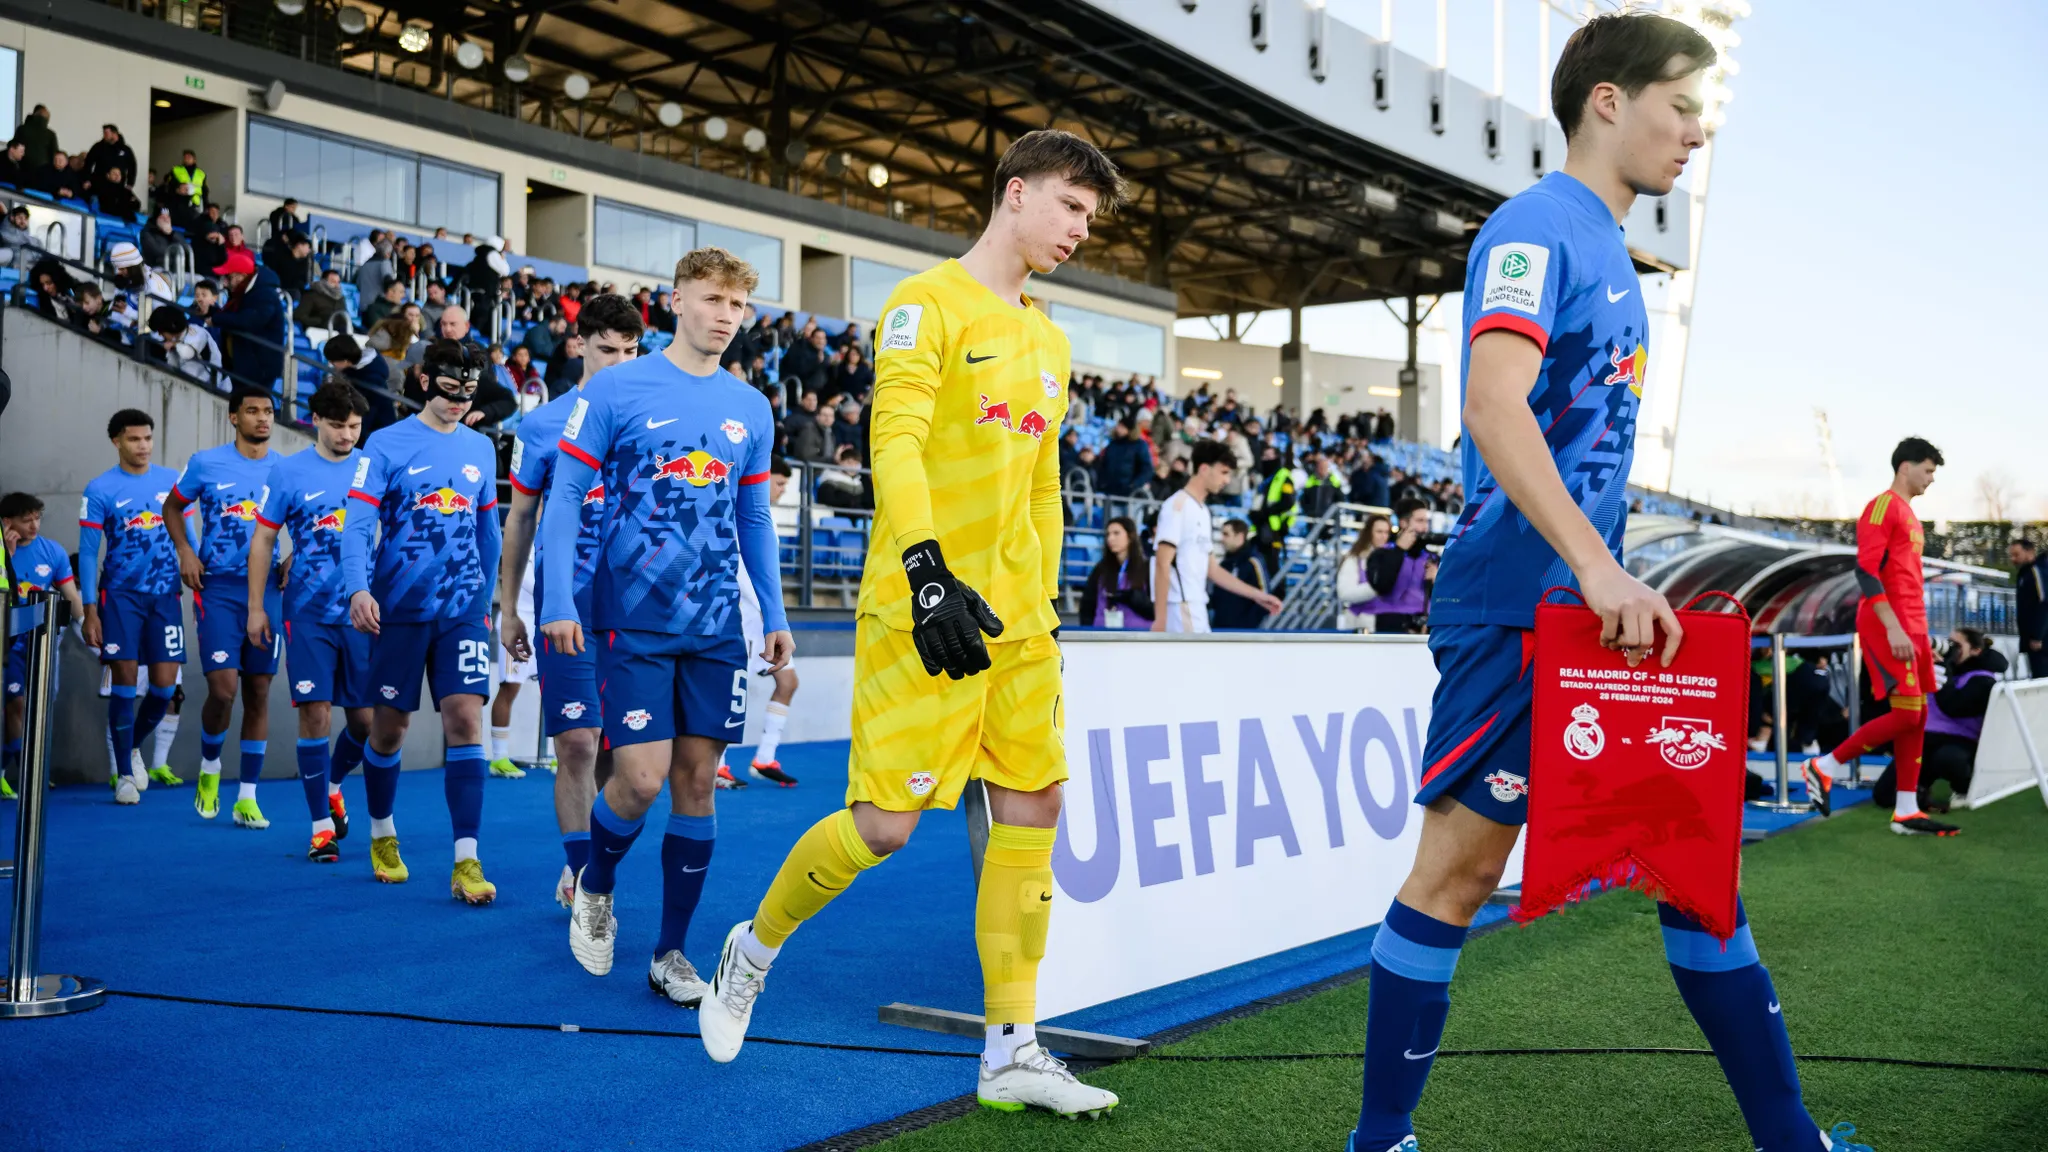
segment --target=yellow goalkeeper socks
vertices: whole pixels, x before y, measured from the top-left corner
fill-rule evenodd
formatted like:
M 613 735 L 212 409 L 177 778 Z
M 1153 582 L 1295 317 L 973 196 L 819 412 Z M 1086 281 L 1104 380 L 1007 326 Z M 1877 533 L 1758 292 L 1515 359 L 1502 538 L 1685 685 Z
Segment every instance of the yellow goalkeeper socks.
M 978 889 L 975 936 L 984 978 L 986 1023 L 992 1027 L 1008 1024 L 1029 1025 L 1035 1021 L 1037 972 L 1044 954 L 1052 896 L 1051 860 L 1055 829 L 1019 827 L 992 823 Z
M 759 906 L 752 923 L 753 936 L 768 948 L 779 948 L 800 924 L 818 913 L 863 871 L 880 863 L 859 835 L 850 809 L 842 808 L 811 826 L 792 848 Z M 1051 844 L 1047 841 L 1048 863 Z

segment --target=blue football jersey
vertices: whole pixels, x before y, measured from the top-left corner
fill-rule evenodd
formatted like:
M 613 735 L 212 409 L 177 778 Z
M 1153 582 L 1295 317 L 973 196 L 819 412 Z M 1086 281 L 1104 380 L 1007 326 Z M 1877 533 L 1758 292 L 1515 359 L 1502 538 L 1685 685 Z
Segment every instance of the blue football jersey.
M 193 453 L 179 477 L 175 489 L 188 504 L 198 506 L 203 523 L 198 556 L 208 576 L 247 574 L 251 534 L 264 500 L 263 490 L 272 468 L 283 457 L 269 449 L 258 459 L 246 458 L 232 442 Z
M 81 593 L 90 603 L 102 588 L 165 595 L 179 588 L 178 562 L 169 531 L 186 531 L 185 523 L 169 524 L 162 514 L 163 503 L 178 480 L 175 471 L 153 464 L 140 474 L 130 474 L 117 465 L 86 484 L 80 512 L 80 543 Z M 103 562 L 99 556 L 102 535 L 107 546 Z M 189 519 L 195 509 L 188 505 L 185 515 Z
M 341 563 L 349 491 L 362 451 L 353 451 L 342 460 L 325 460 L 316 449 L 310 448 L 279 459 L 270 470 L 258 523 L 290 535 L 293 551 L 290 574 L 283 593 L 284 619 L 307 623 L 338 623 L 348 619 L 347 597 L 343 595 Z M 361 509 L 364 516 L 372 516 L 370 509 Z
M 487 437 L 465 426 L 439 433 L 414 416 L 377 432 L 357 459 L 348 495 L 363 516 L 349 518 L 344 530 L 343 589 L 345 597 L 367 588 L 379 602 L 382 620 L 397 622 L 457 619 L 473 614 L 488 615 L 499 550 L 494 448 Z M 373 532 L 379 535 L 371 564 Z
M 1648 322 L 1640 285 L 1619 224 L 1603 201 L 1577 179 L 1556 171 L 1505 203 L 1482 227 L 1471 249 L 1464 295 L 1464 378 L 1469 379 L 1471 338 L 1496 329 L 1524 334 L 1544 352 L 1541 368 L 1528 401 L 1567 489 L 1618 559 L 1627 519 L 1627 485 L 1648 360 Z M 1443 555 L 1430 610 L 1432 624 L 1482 623 L 1532 628 L 1536 601 L 1550 585 L 1575 586 L 1575 578 L 1556 552 L 1499 488 L 1467 432 L 1461 460 L 1467 503 Z
M 14 587 L 18 593 L 55 589 L 75 578 L 67 551 L 47 536 L 39 535 L 8 554 L 8 561 L 13 573 Z
M 510 481 L 516 491 L 545 498 L 552 483 L 562 430 L 582 393 L 580 386 L 526 414 L 520 422 L 513 451 Z M 601 483 L 595 484 L 583 495 L 574 552 L 574 600 L 579 621 L 590 621 L 591 591 L 598 549 L 597 532 L 605 507 L 605 489 Z M 534 587 L 544 588 L 548 554 L 545 549 L 535 548 Z
M 770 408 L 764 395 L 722 369 L 705 376 L 689 376 L 664 355 L 649 355 L 606 369 L 585 386 L 566 418 L 540 535 L 543 551 L 570 553 L 586 489 L 601 482 L 605 495 L 588 623 L 597 630 L 643 630 L 695 636 L 739 634 L 738 568 L 742 545 L 748 548 L 769 632 L 785 628 L 766 492 L 773 438 Z M 550 566 L 542 592 L 541 624 L 576 618 L 571 571 Z

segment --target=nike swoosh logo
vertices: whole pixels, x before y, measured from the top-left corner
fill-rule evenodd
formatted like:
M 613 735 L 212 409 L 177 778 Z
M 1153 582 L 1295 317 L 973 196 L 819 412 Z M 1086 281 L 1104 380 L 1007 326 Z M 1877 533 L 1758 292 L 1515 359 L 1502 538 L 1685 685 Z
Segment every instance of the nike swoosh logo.
M 225 489 L 233 487 L 235 482 L 232 481 L 228 482 L 217 482 L 215 486 L 217 490 L 221 489 Z
M 1779 1003 L 1774 1001 L 1769 1007 L 1768 1011 L 1772 1014 L 1781 1014 L 1781 1007 Z
M 1617 302 L 1622 299 L 1630 293 L 1631 289 L 1624 289 L 1617 293 L 1611 288 L 1607 290 L 1607 299 L 1609 303 Z
M 729 719 L 723 725 L 727 727 L 740 726 L 744 724 L 744 719 L 734 720 Z
M 1439 1051 L 1440 1046 L 1420 1055 L 1404 1049 L 1404 1057 L 1409 1060 L 1418 1060 L 1427 1059 L 1435 1055 Z
M 482 682 L 488 679 L 488 675 L 484 676 L 472 677 L 465 676 L 463 682 L 467 684 Z
M 675 422 L 678 418 L 671 418 L 660 421 L 656 421 L 649 417 L 644 424 L 648 430 L 657 430 Z
M 311 493 L 305 494 L 302 500 L 310 501 L 324 494 L 324 490 L 320 490 Z
M 692 873 L 700 873 L 707 870 L 709 866 L 704 866 L 693 868 L 686 866 L 682 868 L 682 872 L 687 874 Z
M 132 501 L 132 497 L 131 499 L 124 499 L 116 502 L 115 507 L 123 507 Z
M 822 890 L 835 892 L 844 890 L 845 886 L 834 887 L 823 884 L 813 871 L 806 874 L 811 882 Z
M 407 471 L 407 475 L 415 475 L 425 471 L 429 470 L 434 466 L 428 465 L 429 466 L 409 467 Z
M 967 363 L 972 365 L 981 363 L 998 358 L 993 354 L 977 357 L 969 350 L 965 358 Z

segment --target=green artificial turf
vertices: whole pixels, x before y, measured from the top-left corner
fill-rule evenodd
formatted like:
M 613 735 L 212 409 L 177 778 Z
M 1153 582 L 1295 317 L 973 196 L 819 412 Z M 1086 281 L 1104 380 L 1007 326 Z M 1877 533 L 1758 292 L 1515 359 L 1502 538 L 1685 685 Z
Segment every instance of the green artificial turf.
M 2028 792 L 1979 812 L 1956 812 L 1963 836 L 1941 840 L 1893 836 L 1867 805 L 1750 847 L 1744 853 L 1744 892 L 1755 939 L 1776 984 L 1796 1052 L 2048 1067 L 2048 811 Z M 983 1112 L 884 1143 L 891 1152 L 1004 1149 L 1341 1149 L 1356 1118 L 1367 992 L 1363 981 L 1200 1034 L 1160 1055 L 1345 1052 L 1348 1058 L 1289 1062 L 1184 1063 L 1147 1058 L 1099 1070 L 1086 1078 L 1121 1094 L 1123 1104 L 1099 1123 Z M 1439 1058 L 1415 1122 L 1424 1152 L 1751 1149 L 1739 1112 L 1711 1056 L 1583 1055 Z M 1460 961 L 1444 1048 L 1706 1046 L 1669 978 L 1652 903 L 1624 892 L 1609 894 L 1525 928 L 1508 928 L 1471 942 Z M 1823 1127 L 1848 1119 L 1878 1152 L 2038 1152 L 2048 1148 L 2048 1076 L 1806 1062 L 1800 1068 L 1809 1111 Z

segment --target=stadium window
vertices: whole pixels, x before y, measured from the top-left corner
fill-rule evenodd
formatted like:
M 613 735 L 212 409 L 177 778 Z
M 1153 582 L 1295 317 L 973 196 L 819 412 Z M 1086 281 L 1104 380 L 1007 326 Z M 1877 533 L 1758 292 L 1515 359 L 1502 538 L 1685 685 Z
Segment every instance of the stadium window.
M 914 274 L 913 270 L 853 257 L 851 261 L 851 317 L 872 323 L 880 318 L 890 294 L 901 280 Z
M 487 235 L 500 231 L 500 182 L 495 174 L 427 159 L 415 153 L 386 148 L 344 136 L 251 115 L 248 122 L 245 186 L 251 192 L 279 198 L 292 197 L 311 207 L 327 208 L 405 225 Z
M 1073 363 L 1157 377 L 1164 372 L 1165 329 L 1160 326 L 1109 315 L 1056 302 L 1051 305 L 1050 317 L 1069 336 Z
M 695 247 L 696 224 L 690 220 L 630 207 L 599 198 L 594 205 L 593 228 L 593 259 L 597 264 L 660 277 L 665 284 L 673 277 L 675 265 L 680 256 Z
M 0 48 L 0 124 L 18 125 L 23 118 L 21 110 L 21 51 L 11 48 Z
M 707 222 L 698 225 L 699 245 L 724 248 L 754 266 L 759 274 L 759 282 L 753 296 L 756 300 L 781 301 L 782 242 L 776 238 Z

